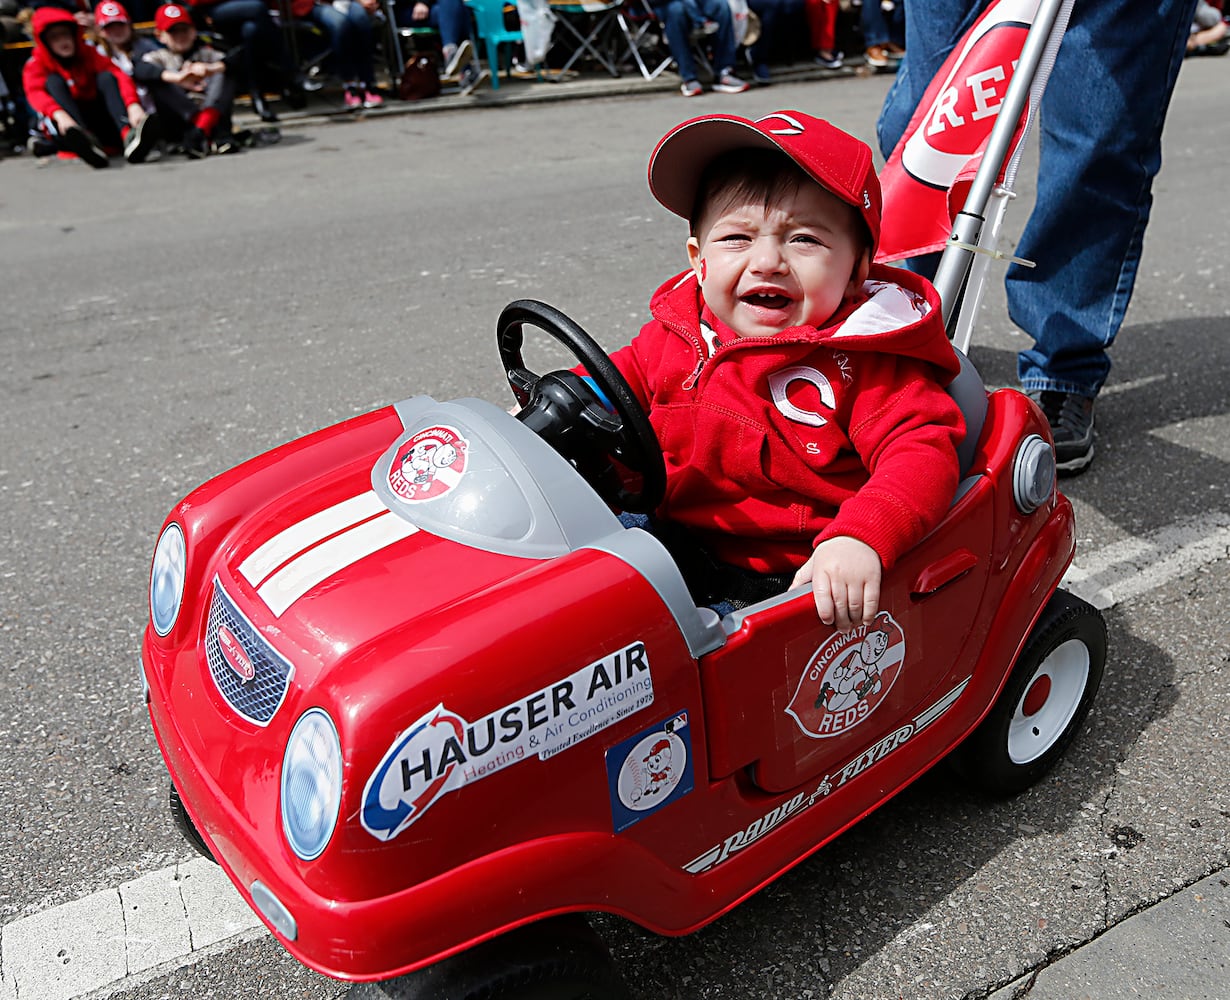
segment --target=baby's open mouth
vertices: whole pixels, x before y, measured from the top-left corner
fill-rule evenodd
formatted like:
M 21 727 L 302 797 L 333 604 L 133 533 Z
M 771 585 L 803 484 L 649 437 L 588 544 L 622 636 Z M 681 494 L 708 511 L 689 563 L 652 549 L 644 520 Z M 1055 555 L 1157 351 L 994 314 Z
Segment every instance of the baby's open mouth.
M 761 293 L 752 293 L 742 297 L 743 301 L 749 305 L 771 309 L 783 309 L 790 305 L 792 300 L 787 296 L 781 294 Z

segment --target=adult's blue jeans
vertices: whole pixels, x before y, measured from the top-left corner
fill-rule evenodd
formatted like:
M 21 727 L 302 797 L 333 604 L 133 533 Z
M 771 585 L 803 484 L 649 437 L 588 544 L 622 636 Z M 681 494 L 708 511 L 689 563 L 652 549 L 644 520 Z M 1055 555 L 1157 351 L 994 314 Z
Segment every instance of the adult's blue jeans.
M 352 0 L 343 14 L 330 3 L 316 3 L 303 19 L 314 23 L 328 34 L 336 73 L 345 83 L 358 82 L 373 87 L 375 78 L 373 62 L 374 36 L 371 18 L 361 4 Z
M 438 29 L 442 46 L 458 46 L 464 40 L 470 37 L 470 15 L 462 0 L 437 0 L 431 3 L 428 16 L 422 20 L 415 20 L 413 16 L 414 0 L 406 0 L 405 4 L 399 4 L 396 11 L 397 23 L 404 27 L 433 27 Z
M 900 44 L 903 36 L 904 8 L 904 0 L 897 0 L 894 9 L 890 12 L 885 12 L 880 5 L 880 0 L 864 0 L 861 10 L 861 26 L 865 47 L 884 46 L 894 42 Z
M 1132 293 L 1152 203 L 1152 182 L 1161 166 L 1161 132 L 1183 55 L 1197 0 L 1165 0 L 1127 5 L 1111 0 L 1077 0 L 1041 105 L 1038 197 L 1015 254 L 1038 263 L 1034 269 L 1010 265 L 1006 282 L 1010 319 L 1034 340 L 1034 348 L 1019 353 L 1018 375 L 1024 390 L 1057 390 L 1093 398 L 1103 386 L 1112 364 L 1106 350 L 1117 336 Z M 886 157 L 896 145 L 924 91 L 957 41 L 986 5 L 982 0 L 906 0 L 906 52 L 877 124 L 880 147 Z
M 655 13 L 663 25 L 669 50 L 677 65 L 681 79 L 686 81 L 698 79 L 690 42 L 692 23 L 681 0 L 669 0 L 667 3 L 653 3 Z M 736 45 L 734 37 L 733 20 L 727 0 L 695 0 L 704 19 L 716 22 L 720 29 L 709 37 L 713 44 L 716 63 L 714 67 L 716 72 L 733 69 L 736 61 Z

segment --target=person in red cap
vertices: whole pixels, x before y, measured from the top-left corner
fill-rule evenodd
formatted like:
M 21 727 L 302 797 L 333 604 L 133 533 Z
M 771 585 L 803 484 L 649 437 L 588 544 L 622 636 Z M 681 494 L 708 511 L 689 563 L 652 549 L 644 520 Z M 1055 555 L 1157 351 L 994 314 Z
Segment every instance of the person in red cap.
M 189 9 L 176 3 L 169 3 L 156 10 L 155 25 L 162 47 L 146 52 L 134 69 L 134 78 L 148 89 L 158 111 L 161 137 L 180 147 L 189 158 L 200 159 L 212 152 L 236 152 L 239 148 L 232 135 L 232 110 L 236 87 L 223 54 L 200 40 Z
M 132 78 L 134 70 L 134 62 L 140 60 L 146 52 L 156 49 L 159 45 L 153 38 L 136 35 L 127 9 L 116 0 L 103 0 L 94 10 L 97 39 L 94 43 L 95 47 L 110 59 L 120 71 Z M 146 88 L 137 83 L 137 93 L 143 108 L 149 113 L 155 108 Z M 152 134 L 156 130 L 147 126 L 142 129 Z
M 39 128 L 61 152 L 73 153 L 94 168 L 109 167 L 108 149 L 122 150 L 130 162 L 139 162 L 149 150 L 142 133 L 146 117 L 132 80 L 99 51 L 85 44 L 81 26 L 71 13 L 55 6 L 36 9 L 31 22 L 35 49 L 23 69 L 23 84 L 28 104 L 39 116 Z
M 915 274 L 871 263 L 880 230 L 881 194 L 869 147 L 824 120 L 796 111 L 779 111 L 755 121 L 728 115 L 703 116 L 674 127 L 656 146 L 647 169 L 650 191 L 665 208 L 689 221 L 688 269 L 664 282 L 650 300 L 652 319 L 630 344 L 611 357 L 645 408 L 663 449 L 667 476 L 665 497 L 649 527 L 674 551 L 698 601 L 744 605 L 810 582 L 820 618 L 844 631 L 875 620 L 882 572 L 934 527 L 951 504 L 958 482 L 957 445 L 965 432 L 961 412 L 944 389 L 961 368 L 944 330 L 935 288 Z

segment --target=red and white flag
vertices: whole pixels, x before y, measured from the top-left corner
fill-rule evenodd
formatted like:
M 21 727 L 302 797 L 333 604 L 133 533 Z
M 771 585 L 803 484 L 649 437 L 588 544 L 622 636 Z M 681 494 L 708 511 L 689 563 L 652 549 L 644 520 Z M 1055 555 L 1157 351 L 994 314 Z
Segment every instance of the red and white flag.
M 962 38 L 931 83 L 880 176 L 884 199 L 883 225 L 876 260 L 891 261 L 943 249 L 951 233 L 953 220 L 963 205 L 1040 4 L 1040 0 L 995 0 Z M 1010 163 L 1024 135 L 1051 64 L 1045 59 L 1034 82 L 1033 98 L 1026 103 L 1006 163 Z M 1062 14 L 1051 37 L 1054 46 L 1067 22 Z

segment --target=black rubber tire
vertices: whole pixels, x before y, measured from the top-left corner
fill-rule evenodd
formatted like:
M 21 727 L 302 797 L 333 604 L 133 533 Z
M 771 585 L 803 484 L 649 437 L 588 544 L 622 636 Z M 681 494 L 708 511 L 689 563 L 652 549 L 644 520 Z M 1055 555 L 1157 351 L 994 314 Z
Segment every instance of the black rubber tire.
M 1055 765 L 1082 726 L 1103 677 L 1107 646 L 1106 626 L 1101 613 L 1086 602 L 1066 592 L 1057 590 L 1043 611 L 994 706 L 975 731 L 954 752 L 950 760 L 957 773 L 983 793 L 999 797 L 1013 795 L 1033 785 Z
M 553 918 L 523 927 L 414 973 L 383 982 L 355 985 L 347 994 L 348 1000 L 628 1000 L 629 996 L 604 943 L 581 915 L 571 915 Z
M 189 815 L 173 782 L 169 782 L 169 805 L 173 819 L 177 827 L 188 843 L 201 855 L 212 862 L 217 863 L 215 858 Z

